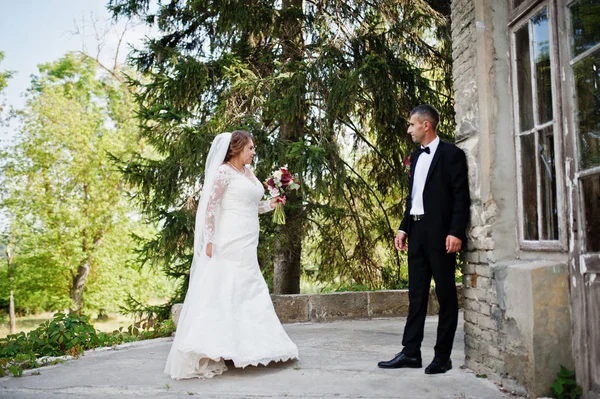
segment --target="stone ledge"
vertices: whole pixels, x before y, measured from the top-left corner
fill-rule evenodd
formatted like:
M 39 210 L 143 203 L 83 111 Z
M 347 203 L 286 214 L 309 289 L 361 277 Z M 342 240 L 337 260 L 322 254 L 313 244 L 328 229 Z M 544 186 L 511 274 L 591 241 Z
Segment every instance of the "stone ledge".
M 361 319 L 383 317 L 406 317 L 408 313 L 408 290 L 383 290 L 379 291 L 345 292 L 321 294 L 271 295 L 275 310 L 282 323 L 309 322 L 323 322 L 344 319 Z M 434 291 L 431 290 L 427 314 L 432 315 L 439 313 L 439 305 Z M 172 321 L 177 324 L 183 304 L 175 304 L 172 308 Z M 463 305 L 462 284 L 457 285 L 459 308 Z

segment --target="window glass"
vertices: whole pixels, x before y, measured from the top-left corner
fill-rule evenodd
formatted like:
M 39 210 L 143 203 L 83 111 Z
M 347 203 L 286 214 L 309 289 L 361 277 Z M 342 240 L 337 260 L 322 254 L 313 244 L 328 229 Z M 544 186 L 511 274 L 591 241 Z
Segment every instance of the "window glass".
M 572 34 L 571 43 L 572 52 L 574 57 L 593 47 L 595 44 L 600 43 L 600 0 L 582 0 L 575 3 L 569 7 L 571 14 L 571 30 Z
M 541 181 L 542 219 L 542 232 L 541 239 L 548 240 L 558 240 L 558 215 L 556 185 L 556 178 L 554 142 L 553 131 L 552 127 L 548 127 L 540 132 L 539 139 L 539 164 Z
M 529 26 L 525 25 L 517 31 L 515 36 L 516 46 L 516 60 L 519 106 L 520 132 L 528 131 L 533 128 L 533 106 L 532 99 L 531 76 L 530 54 L 529 45 Z
M 537 191 L 535 138 L 535 134 L 531 133 L 526 135 L 521 136 L 521 151 L 520 155 L 521 159 L 521 171 L 523 211 L 523 232 L 525 240 L 539 240 L 538 227 Z
M 543 8 L 540 12 L 531 19 L 533 35 L 533 49 L 535 73 L 537 92 L 538 120 L 540 124 L 551 121 L 553 117 L 551 75 L 549 28 L 547 8 Z
M 577 62 L 573 67 L 576 87 L 577 119 L 579 142 L 579 161 L 581 169 L 586 169 L 600 165 L 600 49 L 594 53 Z
M 600 252 L 600 175 L 594 175 L 581 179 L 584 204 L 585 220 L 585 244 L 587 252 Z

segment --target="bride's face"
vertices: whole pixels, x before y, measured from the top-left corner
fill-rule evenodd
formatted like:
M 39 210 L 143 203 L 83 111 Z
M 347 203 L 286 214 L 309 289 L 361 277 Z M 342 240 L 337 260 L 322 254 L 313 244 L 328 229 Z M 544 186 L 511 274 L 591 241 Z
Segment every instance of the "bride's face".
M 243 163 L 244 164 L 251 164 L 254 158 L 255 154 L 255 146 L 253 141 L 249 139 L 249 141 L 239 155 L 240 159 Z

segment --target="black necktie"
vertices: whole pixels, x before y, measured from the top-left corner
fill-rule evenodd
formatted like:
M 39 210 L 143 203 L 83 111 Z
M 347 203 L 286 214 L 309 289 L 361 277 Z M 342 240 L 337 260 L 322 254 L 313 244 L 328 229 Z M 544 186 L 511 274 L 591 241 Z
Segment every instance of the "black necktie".
M 428 147 L 423 147 L 425 148 L 420 148 L 419 151 L 419 153 L 426 152 L 424 153 L 430 154 L 430 148 Z

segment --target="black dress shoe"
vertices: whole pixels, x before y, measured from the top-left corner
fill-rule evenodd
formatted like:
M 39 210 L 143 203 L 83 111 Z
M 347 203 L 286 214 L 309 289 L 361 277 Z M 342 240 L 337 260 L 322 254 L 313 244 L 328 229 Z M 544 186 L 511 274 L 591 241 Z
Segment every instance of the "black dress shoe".
M 451 369 L 452 369 L 452 363 L 450 359 L 446 360 L 445 360 L 434 358 L 434 359 L 429 366 L 427 366 L 425 370 L 425 374 L 437 374 L 444 373 Z
M 422 361 L 421 357 L 410 357 L 401 352 L 400 351 L 393 359 L 389 361 L 383 361 L 378 363 L 378 367 L 383 368 L 422 368 Z

